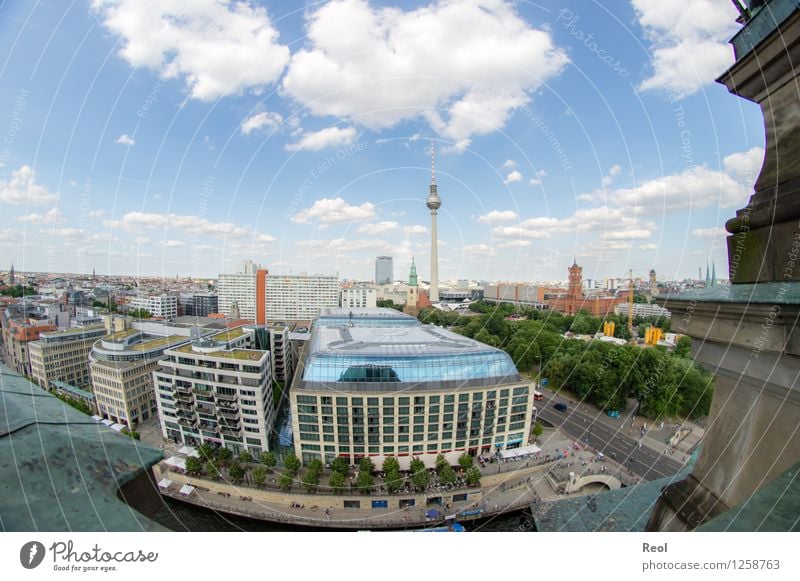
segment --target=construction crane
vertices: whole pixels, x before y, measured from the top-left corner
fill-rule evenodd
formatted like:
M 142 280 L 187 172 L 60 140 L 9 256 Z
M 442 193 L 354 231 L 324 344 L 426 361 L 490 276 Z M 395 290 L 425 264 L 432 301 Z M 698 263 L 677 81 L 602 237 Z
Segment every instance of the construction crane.
M 632 275 L 632 268 L 629 271 L 629 283 L 628 306 L 628 331 L 633 339 L 633 310 L 634 300 L 634 285 Z

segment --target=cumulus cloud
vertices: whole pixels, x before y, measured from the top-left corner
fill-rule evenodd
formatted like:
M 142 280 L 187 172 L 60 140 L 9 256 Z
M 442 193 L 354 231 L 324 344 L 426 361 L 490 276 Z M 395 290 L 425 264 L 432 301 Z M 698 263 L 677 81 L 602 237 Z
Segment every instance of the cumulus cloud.
M 0 180 L 0 202 L 12 204 L 41 205 L 54 204 L 58 198 L 57 194 L 52 193 L 45 187 L 36 183 L 36 173 L 29 165 L 23 165 L 17 170 L 12 170 L 10 181 L 4 181 Z
M 515 161 L 511 159 L 507 159 L 501 166 L 502 169 L 512 169 L 516 167 L 516 161 Z
M 501 0 L 442 0 L 408 11 L 392 7 L 372 7 L 364 0 L 335 0 L 307 13 L 307 46 L 293 54 L 282 85 L 285 92 L 318 116 L 337 116 L 371 129 L 389 128 L 404 120 L 423 117 L 435 131 L 456 143 L 459 148 L 466 147 L 473 136 L 488 133 L 503 126 L 514 110 L 527 104 L 531 93 L 562 70 L 568 60 L 564 52 L 555 46 L 549 33 L 532 27 L 517 15 L 514 4 Z
M 641 90 L 665 89 L 675 97 L 681 98 L 696 92 L 705 85 L 710 83 L 733 63 L 733 49 L 726 43 L 739 26 L 735 20 L 738 14 L 732 4 L 711 0 L 694 0 L 690 2 L 664 2 L 660 0 L 632 0 L 637 17 L 651 48 L 653 74 L 639 85 Z
M 171 239 L 161 240 L 156 242 L 155 245 L 167 248 L 182 247 L 186 245 L 183 241 Z
M 88 213 L 88 217 L 93 219 L 102 217 L 105 215 L 105 211 L 102 209 L 98 209 L 96 210 L 92 210 Z
M 297 151 L 301 150 L 314 151 L 318 151 L 325 148 L 352 144 L 351 143 L 355 140 L 357 133 L 354 127 L 349 127 L 341 128 L 333 126 L 314 132 L 303 133 L 298 142 L 288 144 L 284 147 L 288 151 Z
M 402 228 L 403 233 L 407 236 L 424 235 L 428 233 L 427 228 L 421 225 L 413 225 L 411 226 L 406 226 Z
M 516 182 L 522 181 L 523 177 L 519 171 L 515 170 L 509 173 L 508 173 L 504 181 L 505 184 L 508 184 Z
M 736 153 L 726 156 L 723 160 L 723 165 L 726 171 L 731 174 L 738 180 L 746 184 L 751 184 L 755 183 L 761 168 L 764 158 L 764 150 L 760 147 L 755 147 L 745 152 Z
M 692 236 L 703 239 L 724 239 L 729 235 L 727 231 L 722 227 L 712 227 L 708 228 L 702 228 L 693 230 L 691 233 Z
M 502 211 L 496 210 L 492 210 L 486 214 L 482 215 L 477 218 L 477 221 L 488 224 L 493 225 L 498 223 L 511 222 L 518 220 L 518 216 L 516 212 L 512 210 L 506 210 Z
M 603 177 L 602 182 L 602 186 L 606 187 L 611 185 L 616 177 L 620 173 L 621 169 L 620 165 L 614 164 L 609 170 L 608 174 Z
M 315 202 L 310 208 L 303 209 L 292 217 L 291 221 L 295 223 L 309 223 L 313 220 L 318 220 L 323 223 L 330 223 L 362 221 L 367 221 L 375 218 L 375 209 L 374 204 L 367 202 L 357 206 L 348 204 L 343 198 L 335 198 L 331 199 L 325 198 Z
M 130 212 L 117 220 L 105 220 L 102 225 L 111 228 L 118 228 L 130 232 L 138 232 L 144 229 L 182 232 L 188 235 L 197 237 L 210 236 L 221 238 L 242 238 L 249 235 L 256 235 L 251 227 L 239 225 L 231 222 L 213 222 L 199 216 L 189 215 L 134 212 Z M 146 243 L 138 239 L 137 243 Z
M 542 182 L 541 178 L 546 176 L 547 172 L 544 170 L 540 170 L 536 172 L 534 177 L 529 179 L 528 183 L 531 185 L 540 185 Z
M 117 138 L 115 142 L 125 146 L 130 147 L 135 145 L 135 140 L 126 134 L 122 134 Z
M 496 245 L 500 248 L 519 248 L 531 246 L 531 242 L 527 240 L 512 240 L 510 241 L 503 242 Z
M 64 222 L 63 213 L 57 208 L 53 208 L 44 214 L 32 213 L 15 218 L 17 221 L 26 223 L 39 224 L 52 224 Z
M 301 249 L 306 250 L 312 250 L 317 254 L 337 254 L 343 252 L 353 252 L 366 251 L 387 252 L 392 248 L 385 241 L 379 240 L 351 239 L 340 237 L 333 239 L 305 240 L 297 242 L 297 246 Z
M 134 67 L 148 67 L 168 79 L 182 79 L 191 98 L 208 101 L 270 84 L 278 80 L 289 59 L 289 49 L 278 42 L 278 33 L 272 25 L 266 10 L 249 0 L 234 2 L 223 0 L 195 0 L 189 3 L 178 0 L 93 0 L 92 9 L 106 28 L 122 38 L 121 57 Z
M 272 112 L 260 112 L 248 117 L 242 124 L 240 129 L 242 134 L 248 135 L 253 132 L 258 130 L 273 131 L 279 127 L 283 121 L 283 118 L 280 114 Z
M 381 221 L 383 222 L 361 224 L 357 230 L 359 233 L 372 234 L 378 234 L 397 230 L 401 227 L 397 222 L 391 221 Z
M 475 244 L 464 246 L 462 250 L 466 254 L 476 257 L 489 257 L 495 254 L 493 250 L 489 245 L 484 244 Z
M 646 244 L 640 245 L 639 249 L 643 250 L 648 251 L 656 250 L 658 249 L 658 245 L 653 243 L 648 243 Z

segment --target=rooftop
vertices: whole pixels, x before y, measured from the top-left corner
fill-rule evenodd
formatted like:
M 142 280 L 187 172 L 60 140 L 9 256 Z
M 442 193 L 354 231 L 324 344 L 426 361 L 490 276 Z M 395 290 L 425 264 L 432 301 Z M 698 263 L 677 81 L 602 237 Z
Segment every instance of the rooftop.
M 94 325 L 85 327 L 81 327 L 73 328 L 57 331 L 42 333 L 43 336 L 52 337 L 62 337 L 72 335 L 77 335 L 86 334 L 98 331 L 105 328 L 102 324 L 100 325 Z
M 385 308 L 326 308 L 321 311 L 320 315 L 314 322 L 314 327 L 335 327 L 339 326 L 378 327 L 416 326 L 420 324 L 416 318 L 393 309 Z
M 241 360 L 258 361 L 268 352 L 263 350 L 241 349 L 225 349 L 224 344 L 220 343 L 220 349 L 200 352 L 194 349 L 195 344 L 189 343 L 179 347 L 175 350 L 182 353 L 194 353 L 208 357 L 236 359 Z M 212 345 L 204 345 L 209 348 Z

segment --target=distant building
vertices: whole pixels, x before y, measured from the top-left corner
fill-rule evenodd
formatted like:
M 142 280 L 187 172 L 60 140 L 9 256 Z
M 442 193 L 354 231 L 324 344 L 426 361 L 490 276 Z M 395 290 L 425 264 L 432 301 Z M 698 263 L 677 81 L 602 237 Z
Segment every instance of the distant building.
M 393 258 L 390 256 L 378 256 L 375 261 L 375 283 L 379 285 L 390 284 L 394 281 L 393 268 Z
M 196 338 L 189 343 L 165 350 L 164 356 L 152 374 L 158 398 L 159 415 L 163 437 L 194 446 L 206 442 L 226 447 L 236 454 L 247 449 L 256 456 L 269 449 L 269 437 L 273 429 L 275 408 L 272 398 L 272 377 L 269 351 L 252 349 L 255 343 L 255 330 L 243 326 L 203 338 Z
M 497 303 L 502 302 L 511 303 L 521 306 L 526 306 L 538 309 L 546 309 L 547 305 L 544 300 L 545 288 L 524 283 L 498 283 L 496 284 L 488 284 L 484 287 L 483 296 L 484 300 Z
M 671 314 L 670 311 L 654 303 L 633 303 L 633 317 L 658 317 L 671 318 Z M 627 302 L 623 302 L 615 305 L 614 310 L 615 314 L 627 317 L 629 309 L 629 305 Z
M 60 381 L 76 387 L 82 387 L 91 383 L 91 378 L 88 357 L 94 343 L 107 333 L 101 321 L 99 325 L 75 328 L 62 331 L 44 332 L 39 334 L 39 340 L 29 344 L 29 351 L 32 379 L 41 387 L 48 390 L 51 386 L 51 381 Z
M 573 265 L 568 270 L 569 274 L 568 287 L 566 294 L 548 300 L 549 308 L 566 314 L 573 315 L 583 310 L 587 311 L 590 315 L 602 317 L 614 311 L 615 306 L 625 301 L 625 297 L 586 297 L 583 292 L 582 273 L 582 268 L 574 261 Z
M 206 317 L 210 314 L 219 313 L 218 295 L 211 293 L 195 293 L 186 304 L 186 309 L 185 314 L 191 316 L 202 317 Z
M 353 288 L 345 288 L 341 289 L 341 295 L 340 306 L 344 308 L 376 308 L 376 298 L 377 292 L 375 288 L 355 287 Z
M 30 376 L 31 372 L 29 349 L 30 344 L 38 340 L 41 333 L 56 330 L 56 326 L 52 324 L 46 319 L 40 320 L 30 319 L 23 315 L 17 317 L 13 316 L 11 309 L 7 309 L 0 317 L 0 321 L 2 325 L 2 334 L 5 364 L 21 375 Z
M 129 302 L 130 309 L 142 309 L 147 311 L 154 317 L 158 317 L 170 321 L 176 318 L 178 314 L 177 309 L 177 299 L 176 295 L 162 294 L 143 297 L 135 297 Z

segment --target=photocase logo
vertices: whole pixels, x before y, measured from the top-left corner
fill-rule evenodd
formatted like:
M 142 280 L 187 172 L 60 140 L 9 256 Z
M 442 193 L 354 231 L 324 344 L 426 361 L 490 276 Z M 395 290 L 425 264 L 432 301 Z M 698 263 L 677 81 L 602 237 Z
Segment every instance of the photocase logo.
M 33 569 L 40 565 L 45 556 L 45 548 L 43 544 L 37 541 L 32 541 L 24 544 L 20 551 L 20 561 L 23 567 L 27 569 Z

